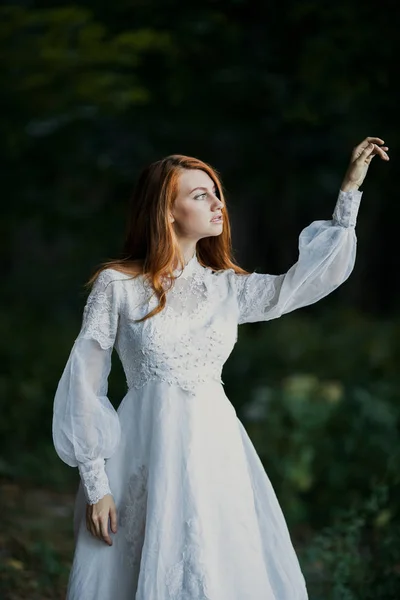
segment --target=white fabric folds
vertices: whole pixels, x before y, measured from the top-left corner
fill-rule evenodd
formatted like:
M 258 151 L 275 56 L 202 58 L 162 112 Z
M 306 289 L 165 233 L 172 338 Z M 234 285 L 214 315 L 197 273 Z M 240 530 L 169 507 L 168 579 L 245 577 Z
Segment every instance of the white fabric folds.
M 167 292 L 167 305 L 159 314 L 141 323 L 135 322 L 157 306 L 157 299 L 143 276 L 132 278 L 113 269 L 104 269 L 97 279 L 85 305 L 81 330 L 73 345 L 54 397 L 53 436 L 55 450 L 65 463 L 79 469 L 81 480 L 75 502 L 75 552 L 68 585 L 67 600 L 198 600 L 308 600 L 305 581 L 276 495 L 255 449 L 223 388 L 222 369 L 236 343 L 239 324 L 269 320 L 313 303 L 332 292 L 348 278 L 354 266 L 356 254 L 355 224 L 362 192 L 340 192 L 331 220 L 314 221 L 299 234 L 299 259 L 286 273 L 279 275 L 253 273 L 242 276 L 229 269 L 214 272 L 193 256 Z M 112 547 L 91 535 L 85 525 L 85 508 L 111 493 L 115 501 L 119 529 L 115 534 L 109 529 Z M 112 349 L 117 351 L 126 376 L 127 390 L 116 411 L 107 396 Z
M 88 298 L 84 311 L 82 327 L 72 349 L 55 394 L 53 420 L 53 442 L 58 455 L 67 464 L 74 467 L 78 466 L 88 502 L 93 505 L 106 494 L 111 493 L 104 467 L 104 459 L 110 457 L 117 447 L 120 439 L 120 423 L 116 412 L 107 396 L 108 386 L 108 377 L 111 367 L 111 355 L 117 330 L 119 305 L 118 284 L 112 283 L 110 271 L 103 271 L 97 279 Z

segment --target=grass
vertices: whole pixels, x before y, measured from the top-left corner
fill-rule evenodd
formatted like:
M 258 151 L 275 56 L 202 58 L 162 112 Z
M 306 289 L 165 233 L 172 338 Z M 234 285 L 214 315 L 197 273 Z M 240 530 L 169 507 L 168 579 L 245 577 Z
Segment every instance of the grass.
M 0 597 L 5 600 L 64 600 L 73 551 L 73 510 L 75 498 L 73 494 L 61 494 L 44 488 L 26 487 L 13 482 L 0 481 L 0 509 L 2 516 L 2 527 L 0 537 Z

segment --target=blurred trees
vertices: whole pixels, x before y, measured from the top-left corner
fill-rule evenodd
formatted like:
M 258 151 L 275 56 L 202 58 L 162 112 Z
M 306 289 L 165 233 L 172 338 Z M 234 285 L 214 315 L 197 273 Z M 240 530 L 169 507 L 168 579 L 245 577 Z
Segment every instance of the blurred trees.
M 395 467 L 399 452 L 398 305 L 400 293 L 397 241 L 396 169 L 400 135 L 397 86 L 399 10 L 396 2 L 360 3 L 314 1 L 254 2 L 231 0 L 180 3 L 175 0 L 81 1 L 71 5 L 57 1 L 12 2 L 0 8 L 0 112 L 2 193 L 3 310 L 0 314 L 2 364 L 0 437 L 3 441 L 0 474 L 10 480 L 27 480 L 64 485 L 68 475 L 74 483 L 78 473 L 61 465 L 51 445 L 51 413 L 54 390 L 76 333 L 85 299 L 83 285 L 96 265 L 118 252 L 124 232 L 126 203 L 139 170 L 149 162 L 172 152 L 195 155 L 217 167 L 225 184 L 232 222 L 234 255 L 246 269 L 282 274 L 297 260 L 297 239 L 301 229 L 313 220 L 330 218 L 352 147 L 368 135 L 381 136 L 390 148 L 391 162 L 373 161 L 366 183 L 357 227 L 358 253 L 354 272 L 342 287 L 316 305 L 268 324 L 245 326 L 225 372 L 228 394 L 247 426 L 274 485 L 291 526 L 309 524 L 304 541 L 316 530 L 323 533 L 308 550 L 311 571 L 336 569 L 332 588 L 321 590 L 321 598 L 368 598 L 357 593 L 357 585 L 370 571 L 374 600 L 394 598 L 399 524 L 398 480 Z M 124 392 L 124 380 L 117 360 L 110 379 L 111 397 L 117 405 Z M 350 516 L 333 526 L 336 517 L 348 509 Z M 371 504 L 381 488 L 387 491 L 371 510 Z
M 151 1 L 133 3 L 82 2 L 78 5 L 37 3 L 29 9 L 14 5 L 2 8 L 0 26 L 2 160 L 7 213 L 5 231 L 9 249 L 7 262 L 13 291 L 26 276 L 28 264 L 59 279 L 60 264 L 68 268 L 74 263 L 75 282 L 82 280 L 97 260 L 113 254 L 121 243 L 125 204 L 139 169 L 146 163 L 170 152 L 194 153 L 218 167 L 227 186 L 233 222 L 235 255 L 248 267 L 283 273 L 296 258 L 298 231 L 312 220 L 330 217 L 352 146 L 368 135 L 381 135 L 391 148 L 392 162 L 386 165 L 375 160 L 367 179 L 358 228 L 360 247 L 356 270 L 339 297 L 372 311 L 394 310 L 400 292 L 396 277 L 388 282 L 387 272 L 396 265 L 394 173 L 398 135 L 397 96 L 391 91 L 395 81 L 398 13 L 389 13 L 393 3 L 350 5 L 343 0 L 332 5 L 324 2 L 248 3 L 235 0 L 195 4 Z

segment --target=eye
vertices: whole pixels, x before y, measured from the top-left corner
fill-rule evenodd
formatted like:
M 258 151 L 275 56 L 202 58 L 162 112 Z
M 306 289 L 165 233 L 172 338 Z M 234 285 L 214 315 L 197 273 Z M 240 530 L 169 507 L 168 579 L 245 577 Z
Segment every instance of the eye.
M 204 198 L 207 196 L 207 193 L 205 192 L 202 193 L 195 196 L 195 199 Z

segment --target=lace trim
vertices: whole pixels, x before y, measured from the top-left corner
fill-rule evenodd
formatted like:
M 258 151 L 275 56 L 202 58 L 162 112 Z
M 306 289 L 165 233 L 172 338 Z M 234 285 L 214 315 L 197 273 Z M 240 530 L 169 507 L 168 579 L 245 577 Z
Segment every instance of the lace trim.
M 205 281 L 205 276 L 206 270 L 201 267 L 202 271 L 194 271 L 190 279 L 185 272 L 185 278 L 182 274 L 175 280 L 165 280 L 164 287 L 167 291 L 167 303 L 162 312 L 166 315 L 169 311 L 176 318 L 178 314 L 188 313 L 192 318 L 203 311 L 207 305 L 207 287 Z M 156 298 L 153 296 L 154 307 L 157 303 Z M 174 308 L 169 305 L 173 302 Z M 145 285 L 149 286 L 148 281 Z
M 145 535 L 146 519 L 147 497 L 147 489 L 148 471 L 146 465 L 141 465 L 135 473 L 130 477 L 126 493 L 119 514 L 119 522 L 124 532 L 124 536 L 128 546 L 129 551 L 126 557 L 128 564 L 138 571 L 140 566 L 141 556 Z
M 99 293 L 95 296 L 89 297 L 86 305 L 84 309 L 84 331 L 82 337 L 94 339 L 97 341 L 104 350 L 113 345 L 113 338 L 107 330 L 107 324 L 108 316 L 111 311 L 111 305 L 105 293 Z
M 265 319 L 272 302 L 276 295 L 278 287 L 277 283 L 281 281 L 281 277 L 273 275 L 256 273 L 255 272 L 248 275 L 235 275 L 237 288 L 239 313 L 238 324 L 251 321 L 250 320 L 256 321 Z
M 179 343 L 179 347 L 172 348 L 165 344 L 162 346 L 155 337 L 150 337 L 144 347 L 136 351 L 131 349 L 121 351 L 121 356 L 124 364 L 134 366 L 126 370 L 126 377 L 128 388 L 140 389 L 150 381 L 158 380 L 173 385 L 177 385 L 194 396 L 198 386 L 211 381 L 215 381 L 224 385 L 221 376 L 221 365 L 225 359 L 224 351 L 226 342 L 223 332 L 211 328 L 203 335 L 201 347 L 194 346 L 194 340 L 190 334 L 182 334 Z M 191 363 L 190 368 L 185 369 L 184 359 L 189 355 Z M 207 352 L 213 357 L 211 360 L 207 359 Z
M 170 600 L 211 600 L 207 584 L 200 540 L 200 527 L 197 519 L 190 519 L 185 522 L 186 543 L 182 553 L 182 558 L 168 569 L 166 573 L 166 584 Z M 119 525 L 123 531 L 129 550 L 125 557 L 129 566 L 134 569 L 135 577 L 138 578 L 141 563 L 142 553 L 145 538 L 148 488 L 148 467 L 142 463 L 130 477 L 125 495 L 118 513 Z M 158 543 L 148 544 L 147 554 L 156 556 L 158 552 Z M 154 564 L 154 561 L 146 560 L 147 564 Z
M 111 285 L 113 276 L 108 270 L 104 270 L 99 275 L 87 299 L 83 312 L 83 316 L 81 332 L 82 337 L 96 340 L 103 350 L 113 347 L 118 325 L 118 314 L 117 299 L 116 295 L 117 291 L 115 287 Z
M 332 216 L 335 221 L 340 225 L 344 227 L 355 227 L 357 216 L 362 195 L 362 192 L 355 190 L 345 192 L 341 190 L 339 193 L 338 199 Z
M 185 524 L 187 538 L 187 542 L 182 553 L 182 559 L 167 570 L 166 577 L 166 583 L 170 600 L 210 600 L 210 594 L 206 580 L 204 564 L 201 558 L 201 547 L 199 541 L 200 526 L 196 519 L 189 519 Z
M 91 467 L 84 464 L 79 464 L 78 467 L 84 490 L 87 501 L 90 505 L 96 503 L 107 494 L 111 494 L 108 478 L 104 468 L 105 460 L 101 459 L 96 463 L 91 463 Z
M 140 389 L 150 381 L 161 381 L 173 386 L 177 386 L 194 396 L 198 387 L 209 382 L 217 382 L 224 385 L 221 376 L 223 365 L 228 357 L 237 339 L 237 330 L 232 322 L 225 324 L 222 319 L 217 325 L 204 326 L 204 332 L 201 336 L 187 326 L 182 316 L 187 315 L 188 320 L 206 324 L 207 315 L 211 302 L 217 302 L 217 298 L 210 298 L 210 294 L 218 295 L 224 291 L 223 281 L 220 286 L 215 282 L 210 291 L 207 285 L 206 273 L 212 274 L 201 267 L 201 272 L 195 272 L 190 280 L 185 280 L 185 284 L 177 280 L 169 291 L 165 308 L 143 326 L 135 324 L 126 327 L 129 338 L 118 344 L 118 350 L 125 372 L 128 388 Z M 158 303 L 155 297 L 141 303 L 144 314 L 150 311 Z M 132 321 L 139 316 L 130 311 L 127 322 Z M 147 283 L 141 287 L 148 288 Z

